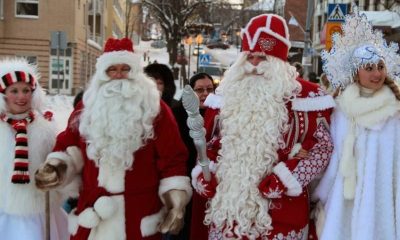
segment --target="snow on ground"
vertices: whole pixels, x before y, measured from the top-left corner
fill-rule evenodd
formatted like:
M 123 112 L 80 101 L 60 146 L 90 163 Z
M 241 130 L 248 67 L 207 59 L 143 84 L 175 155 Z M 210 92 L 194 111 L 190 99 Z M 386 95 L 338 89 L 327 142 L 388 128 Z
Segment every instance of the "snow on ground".
M 60 131 L 64 130 L 66 126 L 69 116 L 73 109 L 73 102 L 74 96 L 58 95 L 50 96 L 50 94 L 47 98 L 47 108 L 54 113 L 54 118 L 57 123 L 59 130 Z M 166 48 L 159 48 L 161 49 L 152 48 L 150 45 L 152 41 L 141 41 L 139 45 L 134 46 L 135 53 L 142 57 L 141 58 L 140 66 L 144 68 L 146 66 L 150 63 L 156 62 L 164 64 L 169 65 L 169 56 Z M 230 66 L 236 58 L 239 52 L 237 48 L 233 47 L 225 50 L 219 49 L 210 49 L 206 48 L 206 54 L 210 54 L 212 58 L 211 62 L 219 62 L 226 66 Z M 192 73 L 196 71 L 197 63 L 197 56 L 190 55 L 190 68 Z M 174 97 L 179 100 L 182 92 L 182 87 L 179 80 L 176 80 L 175 82 L 177 86 L 177 91 Z M 149 61 L 144 59 L 144 53 L 149 56 Z M 189 53 L 189 48 L 185 45 L 186 53 Z

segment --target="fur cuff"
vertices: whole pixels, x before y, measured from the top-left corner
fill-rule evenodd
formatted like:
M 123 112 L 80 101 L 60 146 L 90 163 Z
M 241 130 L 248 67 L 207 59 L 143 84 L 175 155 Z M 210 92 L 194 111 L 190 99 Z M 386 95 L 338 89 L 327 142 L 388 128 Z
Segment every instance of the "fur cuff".
M 161 224 L 165 217 L 167 213 L 167 211 L 166 207 L 164 207 L 157 213 L 144 217 L 141 221 L 140 228 L 142 236 L 143 237 L 145 237 L 153 235 L 157 233 L 158 231 L 158 226 Z
M 299 196 L 302 192 L 302 187 L 300 184 L 287 167 L 283 162 L 279 162 L 273 169 L 273 173 L 276 174 L 288 190 L 285 194 L 289 196 Z
M 68 165 L 68 167 L 72 166 L 74 170 L 75 173 L 79 173 L 82 169 L 84 164 L 83 158 L 81 152 L 79 148 L 75 146 L 71 146 L 67 148 L 65 152 L 51 152 L 47 157 L 46 161 L 47 161 L 53 158 L 62 160 L 63 161 Z
M 294 144 L 294 145 L 291 150 L 291 153 L 290 151 L 288 158 L 289 156 L 289 159 L 293 158 L 300 150 L 302 147 L 303 146 L 299 143 L 298 143 Z
M 87 208 L 82 212 L 79 214 L 78 219 L 78 224 L 83 227 L 85 228 L 89 228 L 90 229 L 95 227 L 100 223 L 100 219 L 99 215 L 95 212 L 93 208 L 89 207 L 90 208 Z
M 208 107 L 213 109 L 217 109 L 221 108 L 222 104 L 222 96 L 214 94 L 213 95 L 212 93 L 208 95 L 204 103 L 204 105 Z
M 292 105 L 292 109 L 298 111 L 305 111 L 303 112 L 316 111 L 325 110 L 330 108 L 334 108 L 336 104 L 332 96 L 330 95 L 323 95 L 325 96 L 321 96 L 302 98 L 297 98 L 293 100 Z
M 195 190 L 197 190 L 199 189 L 196 189 L 197 183 L 197 179 L 200 174 L 201 172 L 202 174 L 202 168 L 201 166 L 197 164 L 193 169 L 191 173 L 191 181 L 192 185 Z M 209 168 L 211 173 L 215 174 L 216 172 L 217 165 L 214 161 L 210 161 Z
M 77 233 L 79 226 L 78 221 L 78 217 L 79 216 L 75 215 L 76 208 L 75 207 L 68 215 L 68 231 L 71 235 L 75 235 Z
M 96 201 L 93 207 L 95 211 L 103 221 L 109 218 L 114 215 L 114 214 L 117 210 L 117 203 L 110 197 L 107 196 L 103 196 L 96 200 Z
M 165 202 L 162 196 L 166 192 L 173 189 L 178 190 L 183 190 L 187 193 L 188 197 L 188 199 L 190 199 L 192 195 L 192 189 L 190 185 L 190 178 L 186 176 L 172 176 L 174 177 L 170 177 L 161 179 L 159 189 L 159 196 L 163 203 L 164 204 L 166 203 Z

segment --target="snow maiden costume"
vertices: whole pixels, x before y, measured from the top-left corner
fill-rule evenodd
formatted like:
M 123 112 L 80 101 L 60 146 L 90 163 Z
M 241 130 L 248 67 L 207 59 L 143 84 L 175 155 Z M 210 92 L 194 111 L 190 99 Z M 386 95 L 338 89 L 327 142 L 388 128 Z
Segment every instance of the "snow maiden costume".
M 97 60 L 96 73 L 84 95 L 83 100 L 74 110 L 69 120 L 66 130 L 58 136 L 54 152 L 50 153 L 46 161 L 46 165 L 36 176 L 41 179 L 47 179 L 46 168 L 55 168 L 58 178 L 67 182 L 77 178 L 82 181 L 77 207 L 69 214 L 69 231 L 73 240 L 93 239 L 98 240 L 138 240 L 160 240 L 162 236 L 159 231 L 166 232 L 178 222 L 174 220 L 183 220 L 183 211 L 191 196 L 190 180 L 186 175 L 186 166 L 187 152 L 180 138 L 176 122 L 169 107 L 161 101 L 159 93 L 154 82 L 142 73 L 139 64 L 139 58 L 133 52 L 132 41 L 125 39 L 108 39 L 104 52 Z M 111 79 L 107 74 L 107 69 L 118 64 L 127 64 L 130 68 L 126 79 Z M 66 172 L 59 174 L 58 169 L 65 164 Z M 170 227 L 163 224 L 175 221 Z
M 360 15 L 356 6 L 353 7 L 354 12 L 346 17 L 345 22 L 342 26 L 343 34 L 335 36 L 333 47 L 330 52 L 323 52 L 324 69 L 332 85 L 344 89 L 342 93 L 337 99 L 337 107 L 332 115 L 331 132 L 334 143 L 334 152 L 326 172 L 316 190 L 313 197 L 320 200 L 323 206 L 318 223 L 320 239 L 325 240 L 333 240 L 340 239 L 353 240 L 400 239 L 400 153 L 400 105 L 397 85 L 392 81 L 400 75 L 400 56 L 395 53 L 399 50 L 397 44 L 392 43 L 387 45 L 381 33 L 373 30 L 365 15 Z M 372 65 L 377 65 L 382 60 L 387 70 L 387 76 L 383 87 L 374 92 L 361 86 L 354 80 L 357 76 L 359 69 Z
M 56 126 L 51 117 L 51 112 L 42 113 L 45 95 L 38 82 L 39 78 L 36 67 L 31 65 L 24 59 L 5 59 L 0 62 L 0 185 L 1 192 L 0 199 L 0 238 L 17 240 L 21 239 L 38 240 L 45 240 L 45 193 L 39 190 L 35 186 L 34 172 L 40 165 L 51 151 L 55 143 L 56 135 Z M 30 111 L 20 114 L 11 114 L 7 109 L 7 101 L 5 97 L 5 89 L 18 81 L 28 83 L 33 91 Z M 58 193 L 52 191 L 50 212 L 51 216 L 51 239 L 59 239 L 68 239 L 66 215 L 61 208 L 61 200 Z
M 199 194 L 210 199 L 204 222 L 210 227 L 208 239 L 287 239 L 302 240 L 308 238 L 309 208 L 308 184 L 325 169 L 333 149 L 329 131 L 330 114 L 335 103 L 332 97 L 328 95 L 316 84 L 296 79 L 296 69 L 287 62 L 287 56 L 290 44 L 286 21 L 279 16 L 272 14 L 264 14 L 252 18 L 242 31 L 243 51 L 235 63 L 226 73 L 217 92 L 221 94 L 221 100 L 215 94 L 208 97 L 205 104 L 212 108 L 207 110 L 205 118 L 205 126 L 207 130 L 208 157 L 216 162 L 215 178 L 210 182 L 206 182 L 196 167 L 192 173 L 193 185 Z M 265 57 L 256 67 L 246 57 L 258 56 Z M 302 157 L 295 156 L 301 151 L 309 152 Z

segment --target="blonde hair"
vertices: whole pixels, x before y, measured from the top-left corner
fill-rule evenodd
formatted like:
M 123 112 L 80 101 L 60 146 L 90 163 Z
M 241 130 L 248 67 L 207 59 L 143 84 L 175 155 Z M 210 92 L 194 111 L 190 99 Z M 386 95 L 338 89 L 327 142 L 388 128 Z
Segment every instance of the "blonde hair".
M 396 99 L 400 101 L 400 91 L 399 87 L 396 82 L 392 79 L 388 77 L 386 77 L 384 82 L 392 91 L 396 97 Z

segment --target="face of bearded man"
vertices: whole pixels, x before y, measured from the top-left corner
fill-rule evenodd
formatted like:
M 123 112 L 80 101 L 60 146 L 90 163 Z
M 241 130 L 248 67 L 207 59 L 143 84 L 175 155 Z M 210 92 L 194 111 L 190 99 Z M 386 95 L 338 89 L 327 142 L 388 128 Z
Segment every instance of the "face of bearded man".
M 287 63 L 269 56 L 255 67 L 247 59 L 244 53 L 226 74 L 220 86 L 223 102 L 220 113 L 221 125 L 221 142 L 222 146 L 219 152 L 217 175 L 219 182 L 216 194 L 206 212 L 205 224 L 210 224 L 223 231 L 224 237 L 229 239 L 235 236 L 259 237 L 268 233 L 271 228 L 271 219 L 268 213 L 269 201 L 262 197 L 258 189 L 258 185 L 263 178 L 272 171 L 273 164 L 277 162 L 277 150 L 284 146 L 283 135 L 287 131 L 288 112 L 285 104 L 295 96 L 300 91 L 300 85 L 295 79 L 295 69 Z
M 156 86 L 152 80 L 140 73 L 136 73 L 134 79 L 122 79 L 106 81 L 102 81 L 93 79 L 91 84 L 85 93 L 83 98 L 84 108 L 81 116 L 79 129 L 81 134 L 87 139 L 87 154 L 89 158 L 95 161 L 97 166 L 101 165 L 105 165 L 111 168 L 127 170 L 131 168 L 134 160 L 133 153 L 145 144 L 146 140 L 153 137 L 153 121 L 159 112 L 160 106 L 160 98 Z

